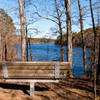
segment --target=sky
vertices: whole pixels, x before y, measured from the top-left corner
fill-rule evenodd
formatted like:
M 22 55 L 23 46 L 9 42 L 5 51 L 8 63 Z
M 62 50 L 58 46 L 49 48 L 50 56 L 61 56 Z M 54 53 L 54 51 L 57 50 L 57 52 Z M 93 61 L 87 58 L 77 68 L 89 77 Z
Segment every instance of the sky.
M 53 22 L 43 19 L 37 18 L 38 17 L 34 15 L 34 10 L 36 9 L 32 6 L 30 6 L 28 5 L 26 9 L 26 16 L 27 14 L 26 19 L 28 20 L 32 20 L 30 17 L 29 19 L 29 15 L 33 16 L 34 17 L 33 22 L 35 18 L 36 20 L 37 21 L 33 23 L 29 25 L 28 26 L 29 30 L 28 32 L 30 36 L 30 33 L 32 37 L 37 38 L 45 37 L 48 38 L 54 38 L 54 39 L 60 34 L 54 34 L 51 30 L 50 31 L 51 27 L 57 27 L 57 25 Z M 18 0 L 0 0 L 0 8 L 3 8 L 13 20 L 14 23 L 17 29 L 20 29 L 19 23 L 20 25 L 19 13 L 18 9 L 19 5 L 18 4 Z M 37 6 L 38 9 L 39 7 L 39 11 L 43 13 L 40 14 L 47 15 L 44 11 L 45 10 L 44 6 L 43 8 L 44 2 L 42 2 L 47 0 L 39 0 L 39 3 L 38 0 L 34 0 L 34 2 Z M 90 18 L 86 18 L 84 21 L 84 29 L 91 27 L 91 20 Z M 75 2 L 72 2 L 72 7 L 72 13 L 75 12 L 75 15 L 78 15 L 78 9 L 77 7 L 76 3 L 77 3 L 76 0 L 75 1 Z M 78 24 L 77 27 L 75 23 L 75 25 L 72 25 L 72 30 L 73 32 L 77 32 L 80 31 L 79 28 L 80 24 L 79 26 L 79 22 L 76 24 Z M 47 8 L 52 14 L 52 9 L 55 9 L 51 7 L 54 7 L 52 6 L 53 2 L 49 1 L 51 2 L 48 2 L 48 4 Z M 86 1 L 88 2 L 82 1 L 84 0 L 81 0 L 82 8 L 85 4 L 86 5 L 88 6 L 89 4 L 88 0 Z M 77 18 L 73 18 L 73 20 L 78 20 L 78 18 L 76 19 Z M 94 4 L 94 2 L 97 0 L 92 0 Z M 38 33 L 36 30 L 33 29 L 38 29 Z M 48 9 L 49 7 L 51 9 Z M 76 5 L 76 6 L 73 6 L 74 5 Z M 74 14 L 73 15 L 74 17 Z
M 18 30 L 20 28 L 19 24 L 20 22 L 19 15 L 18 6 L 19 8 L 18 1 L 19 0 L 0 0 L 0 8 L 2 8 L 7 12 L 10 17 L 11 15 L 11 19 L 12 17 L 14 24 L 15 22 L 15 26 L 17 27 Z M 39 19 L 40 20 L 28 26 L 29 27 L 34 28 L 38 28 L 38 32 L 39 31 L 37 35 L 37 33 L 35 34 L 34 30 L 32 31 L 33 30 L 29 30 L 29 34 L 33 35 L 32 36 L 32 37 L 37 38 L 46 37 L 50 37 L 55 38 L 55 36 L 52 36 L 52 32 L 51 35 L 45 33 L 49 33 L 50 32 L 50 28 L 53 27 L 51 26 L 55 24 L 50 21 L 42 19 L 41 20 Z M 32 7 L 31 10 L 33 10 Z

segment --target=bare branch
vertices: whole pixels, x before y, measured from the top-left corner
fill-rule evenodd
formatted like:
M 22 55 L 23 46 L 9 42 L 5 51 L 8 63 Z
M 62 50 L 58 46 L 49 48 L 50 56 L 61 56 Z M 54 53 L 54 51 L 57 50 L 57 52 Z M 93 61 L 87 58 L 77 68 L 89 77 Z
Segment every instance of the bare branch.
M 58 24 L 58 22 L 48 17 L 47 17 L 40 15 L 38 9 L 34 3 L 34 6 L 36 10 L 36 12 L 35 13 L 40 17 L 44 19 L 49 20 L 57 24 Z M 52 15 L 51 14 L 51 16 L 52 16 Z

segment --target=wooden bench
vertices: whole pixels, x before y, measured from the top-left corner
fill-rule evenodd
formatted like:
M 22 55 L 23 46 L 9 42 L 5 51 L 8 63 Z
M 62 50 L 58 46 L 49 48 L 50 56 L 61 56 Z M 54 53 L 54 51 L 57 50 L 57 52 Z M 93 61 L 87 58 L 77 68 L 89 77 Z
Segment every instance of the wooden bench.
M 0 62 L 0 78 L 2 79 L 6 79 L 6 81 L 13 82 L 30 82 L 30 95 L 33 96 L 34 94 L 34 83 L 37 82 L 58 82 L 60 78 L 61 79 L 64 79 L 68 77 L 69 70 L 70 71 L 72 70 L 71 65 L 69 62 Z

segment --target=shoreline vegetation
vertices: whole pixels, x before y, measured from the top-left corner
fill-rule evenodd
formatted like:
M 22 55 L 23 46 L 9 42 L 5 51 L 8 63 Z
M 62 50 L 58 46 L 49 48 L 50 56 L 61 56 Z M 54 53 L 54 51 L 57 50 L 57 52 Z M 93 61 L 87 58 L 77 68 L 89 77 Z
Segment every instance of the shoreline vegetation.
M 41 38 L 28 38 L 28 43 L 33 44 L 48 43 L 55 43 L 56 40 L 54 39 Z M 16 44 L 21 44 L 21 37 L 22 36 L 19 35 L 15 36 L 17 41 L 16 40 Z
M 31 44 L 35 44 L 44 43 L 55 43 L 55 40 L 53 39 L 39 38 L 27 38 L 29 39 Z
M 84 43 L 87 48 L 93 48 L 93 47 L 94 41 L 93 43 L 94 38 L 93 29 L 91 28 L 87 28 L 89 29 L 84 30 Z M 81 32 L 74 32 L 72 35 L 72 42 L 73 46 L 78 47 L 82 47 L 82 41 L 81 36 Z M 63 45 L 67 45 L 66 42 L 67 44 L 66 40 L 67 42 L 66 38 L 67 38 L 66 34 L 63 34 L 62 39 Z M 55 44 L 60 45 L 60 36 L 58 36 L 55 42 Z M 96 30 L 99 35 L 100 27 L 100 25 L 99 27 L 96 27 Z

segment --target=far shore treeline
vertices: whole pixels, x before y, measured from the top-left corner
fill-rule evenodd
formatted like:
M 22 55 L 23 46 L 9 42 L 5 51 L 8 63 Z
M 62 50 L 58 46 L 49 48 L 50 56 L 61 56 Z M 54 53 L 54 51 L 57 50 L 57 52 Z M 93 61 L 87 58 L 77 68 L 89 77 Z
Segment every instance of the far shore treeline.
M 85 29 L 84 32 L 84 38 L 85 46 L 88 48 L 93 48 L 94 41 L 93 43 L 94 38 L 93 29 L 91 28 L 87 28 L 89 29 Z M 82 45 L 81 32 L 73 32 L 72 37 L 72 42 L 73 46 L 79 47 L 83 46 Z M 67 41 L 66 38 L 67 37 L 66 34 L 63 34 L 62 38 L 63 42 L 63 45 L 66 45 L 67 42 L 65 41 Z M 60 45 L 60 36 L 58 36 L 55 42 L 55 44 Z M 99 27 L 96 27 L 96 30 L 98 34 L 100 30 L 100 25 Z
M 33 44 L 48 43 L 55 43 L 55 39 L 51 39 L 43 38 L 28 38 L 28 43 Z M 21 44 L 21 35 L 16 35 L 16 39 L 18 40 L 16 44 Z

